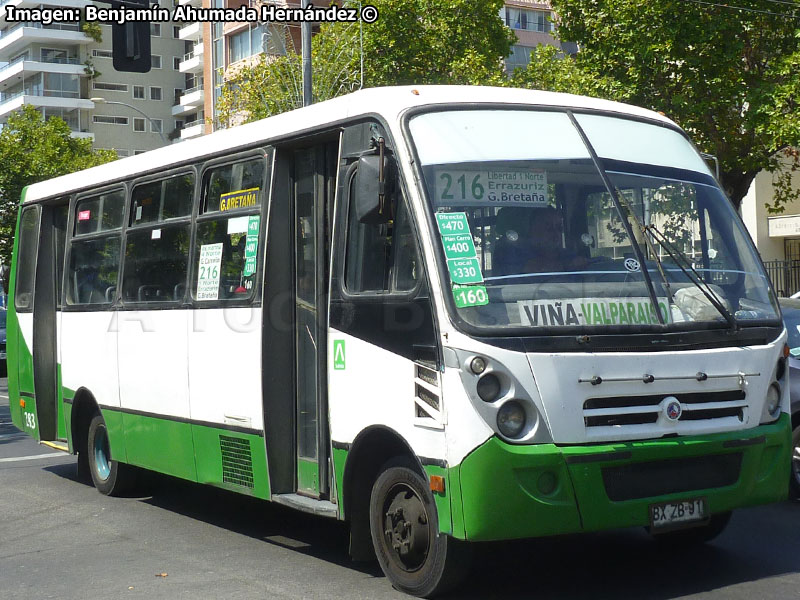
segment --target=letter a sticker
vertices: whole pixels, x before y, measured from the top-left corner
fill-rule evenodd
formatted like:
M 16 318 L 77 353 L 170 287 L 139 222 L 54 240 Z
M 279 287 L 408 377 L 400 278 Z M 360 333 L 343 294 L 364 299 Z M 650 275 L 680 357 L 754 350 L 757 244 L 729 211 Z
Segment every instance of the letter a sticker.
M 333 355 L 334 353 L 333 361 L 333 365 L 335 370 L 343 370 L 346 368 L 345 357 L 345 340 L 334 340 Z

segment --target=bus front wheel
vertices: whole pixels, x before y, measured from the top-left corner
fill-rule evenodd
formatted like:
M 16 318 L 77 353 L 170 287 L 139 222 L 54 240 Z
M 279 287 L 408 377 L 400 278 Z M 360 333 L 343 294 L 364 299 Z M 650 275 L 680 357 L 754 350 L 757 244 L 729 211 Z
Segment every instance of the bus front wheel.
M 382 570 L 396 589 L 415 596 L 431 597 L 455 587 L 467 572 L 469 560 L 466 544 L 438 532 L 438 524 L 434 500 L 425 479 L 414 469 L 410 461 L 394 461 L 386 464 L 373 486 L 370 501 L 370 528 L 374 549 Z
M 87 439 L 87 451 L 89 471 L 93 482 L 98 491 L 105 495 L 117 495 L 128 489 L 132 482 L 133 474 L 130 467 L 112 459 L 111 455 L 107 429 L 104 420 L 101 415 L 96 415 L 89 424 Z

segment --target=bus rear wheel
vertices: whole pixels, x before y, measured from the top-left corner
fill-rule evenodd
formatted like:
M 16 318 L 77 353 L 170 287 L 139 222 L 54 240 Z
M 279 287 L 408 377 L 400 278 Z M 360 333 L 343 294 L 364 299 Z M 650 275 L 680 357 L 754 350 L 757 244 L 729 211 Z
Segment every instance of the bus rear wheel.
M 131 467 L 113 460 L 111 455 L 107 429 L 104 420 L 101 415 L 96 415 L 90 423 L 87 436 L 87 450 L 89 471 L 93 482 L 98 491 L 105 495 L 118 495 L 129 489 L 133 482 L 134 474 Z
M 374 549 L 382 570 L 395 588 L 411 595 L 428 598 L 453 588 L 462 580 L 468 569 L 469 558 L 466 544 L 438 532 L 438 524 L 434 500 L 425 480 L 408 461 L 388 462 L 373 486 L 370 501 L 370 528 Z

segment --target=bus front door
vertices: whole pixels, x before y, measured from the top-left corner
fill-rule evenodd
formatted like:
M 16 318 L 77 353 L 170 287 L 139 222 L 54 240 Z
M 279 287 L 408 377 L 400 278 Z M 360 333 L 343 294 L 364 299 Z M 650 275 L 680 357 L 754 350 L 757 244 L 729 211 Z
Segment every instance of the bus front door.
M 294 335 L 295 357 L 297 484 L 298 493 L 319 497 L 327 494 L 328 441 L 326 372 L 328 268 L 330 252 L 327 231 L 328 208 L 334 197 L 336 144 L 323 144 L 294 151 L 293 188 L 293 251 L 295 278 Z
M 263 373 L 265 433 L 272 496 L 297 494 L 323 500 L 330 496 L 329 447 L 326 364 L 328 295 L 328 276 L 330 257 L 330 214 L 334 198 L 338 139 L 329 138 L 311 146 L 279 148 L 276 153 L 269 218 L 264 290 Z

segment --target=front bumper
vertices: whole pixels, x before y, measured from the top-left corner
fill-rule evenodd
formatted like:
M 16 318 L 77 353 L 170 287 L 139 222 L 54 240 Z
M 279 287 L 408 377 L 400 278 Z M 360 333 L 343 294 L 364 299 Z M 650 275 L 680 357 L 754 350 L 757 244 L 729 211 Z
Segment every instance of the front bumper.
M 787 497 L 791 449 L 790 417 L 784 414 L 776 423 L 747 430 L 713 435 L 582 446 L 531 445 L 517 447 L 492 438 L 474 451 L 449 473 L 451 486 L 461 491 L 451 498 L 452 533 L 455 537 L 477 541 L 534 537 L 649 524 L 649 506 L 654 503 L 700 497 L 706 498 L 711 515 L 741 507 L 779 501 Z

